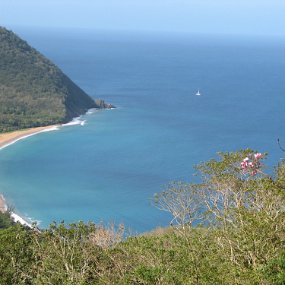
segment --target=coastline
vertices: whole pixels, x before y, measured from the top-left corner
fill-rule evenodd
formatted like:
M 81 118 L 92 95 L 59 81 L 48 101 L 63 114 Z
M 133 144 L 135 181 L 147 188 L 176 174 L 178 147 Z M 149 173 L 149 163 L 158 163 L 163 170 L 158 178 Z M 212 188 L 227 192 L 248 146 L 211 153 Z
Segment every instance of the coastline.
M 69 122 L 65 124 L 57 125 L 52 125 L 19 130 L 11 132 L 4 133 L 0 133 L 0 151 L 5 148 L 19 141 L 40 133 L 54 131 L 58 130 L 62 127 L 78 125 L 84 126 L 86 121 L 87 120 L 81 120 L 81 116 L 75 118 Z M 10 215 L 14 222 L 18 222 L 21 224 L 30 228 L 33 228 L 32 224 L 28 222 L 19 215 L 14 212 L 11 212 Z M 4 213 L 8 210 L 8 206 L 6 202 L 5 197 L 0 192 L 0 212 Z M 91 114 L 93 109 L 91 109 L 85 114 Z
M 0 150 L 1 150 L 21 140 L 40 133 L 52 131 L 57 130 L 59 129 L 59 125 L 51 125 L 49 126 L 32 128 L 5 133 L 1 133 L 0 136 Z M 18 222 L 21 224 L 30 228 L 32 228 L 32 225 L 26 221 L 20 216 L 14 212 L 10 213 L 12 220 L 13 218 L 14 222 Z M 1 193 L 0 195 L 0 212 L 5 213 L 8 209 L 8 207 L 5 199 L 3 195 Z
M 87 121 L 80 116 L 75 118 L 69 122 L 64 124 L 44 126 L 45 127 L 38 127 L 26 129 L 19 130 L 11 132 L 4 133 L 0 133 L 0 151 L 5 148 L 19 141 L 40 133 L 54 131 L 59 130 L 63 127 L 65 127 L 77 125 L 84 126 Z M 10 212 L 10 216 L 14 221 L 19 223 L 30 228 L 33 228 L 33 225 L 14 212 Z M 0 192 L 0 212 L 4 213 L 8 210 L 8 206 L 6 202 L 5 198 Z M 96 109 L 92 108 L 85 113 L 88 115 L 93 114 Z
M 26 221 L 21 217 L 14 212 L 10 212 L 10 215 L 13 220 L 17 223 L 18 222 L 24 226 L 26 226 L 30 228 L 33 228 L 32 224 L 31 224 Z M 0 212 L 5 213 L 7 210 L 8 212 L 8 207 L 6 203 L 6 201 L 3 195 L 1 193 L 0 195 Z
M 60 129 L 59 128 L 59 125 L 53 125 L 49 126 L 32 128 L 5 133 L 0 133 L 0 150 L 4 148 L 17 142 L 18 141 L 37 134 L 39 133 L 51 131 Z

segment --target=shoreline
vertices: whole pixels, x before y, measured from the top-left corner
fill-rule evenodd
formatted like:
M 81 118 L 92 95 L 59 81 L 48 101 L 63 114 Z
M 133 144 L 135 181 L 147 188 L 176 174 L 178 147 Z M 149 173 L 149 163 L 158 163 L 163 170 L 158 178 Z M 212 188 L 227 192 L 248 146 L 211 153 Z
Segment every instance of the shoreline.
M 26 226 L 30 228 L 33 228 L 32 224 L 29 223 L 20 216 L 14 212 L 11 211 L 10 214 L 10 216 L 15 223 L 19 222 L 21 225 Z M 8 207 L 6 203 L 6 201 L 3 195 L 1 193 L 0 196 L 0 212 L 4 213 L 8 211 Z
M 13 132 L 3 133 L 0 134 L 0 151 L 5 148 L 19 141 L 29 137 L 40 133 L 58 130 L 60 126 L 58 125 L 51 125 L 49 126 L 32 128 L 14 131 Z M 18 222 L 24 226 L 26 226 L 30 228 L 33 228 L 32 224 L 29 223 L 19 215 L 14 212 L 11 212 L 10 215 L 14 222 Z M 3 194 L 0 194 L 0 212 L 4 213 L 8 210 L 8 206 L 4 197 Z
M 0 133 L 0 151 L 5 148 L 19 141 L 40 133 L 54 131 L 59 130 L 63 127 L 78 125 L 84 126 L 86 122 L 85 118 L 83 121 L 81 116 L 74 118 L 69 122 L 65 124 L 52 125 L 19 130 L 11 132 L 4 133 Z M 21 224 L 30 228 L 33 228 L 32 224 L 28 222 L 20 216 L 14 212 L 11 212 L 10 215 L 13 220 Z M 0 212 L 4 213 L 8 210 L 8 206 L 6 202 L 5 198 L 0 192 Z M 93 108 L 87 111 L 85 115 L 88 115 L 94 113 Z
M 18 141 L 37 134 L 45 132 L 57 130 L 59 129 L 59 125 L 49 125 L 51 126 L 39 127 L 31 128 L 27 129 L 19 130 L 11 132 L 4 133 L 0 133 L 0 150 L 1 150 L 17 142 Z

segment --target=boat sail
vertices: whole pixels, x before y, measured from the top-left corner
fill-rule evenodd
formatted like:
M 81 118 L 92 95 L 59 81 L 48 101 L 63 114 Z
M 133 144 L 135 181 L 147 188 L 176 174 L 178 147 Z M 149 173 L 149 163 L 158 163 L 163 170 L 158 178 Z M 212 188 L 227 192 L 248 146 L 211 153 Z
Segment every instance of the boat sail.
M 202 95 L 201 94 L 199 90 L 199 88 L 196 94 L 194 95 L 198 96 Z

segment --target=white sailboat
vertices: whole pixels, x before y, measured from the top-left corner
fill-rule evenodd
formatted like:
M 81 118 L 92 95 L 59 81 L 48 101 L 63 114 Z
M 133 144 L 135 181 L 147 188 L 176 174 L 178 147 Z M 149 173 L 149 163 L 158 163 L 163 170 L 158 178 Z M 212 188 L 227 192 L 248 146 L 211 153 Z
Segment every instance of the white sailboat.
M 199 90 L 199 88 L 196 94 L 194 95 L 198 96 L 202 95 L 201 94 Z

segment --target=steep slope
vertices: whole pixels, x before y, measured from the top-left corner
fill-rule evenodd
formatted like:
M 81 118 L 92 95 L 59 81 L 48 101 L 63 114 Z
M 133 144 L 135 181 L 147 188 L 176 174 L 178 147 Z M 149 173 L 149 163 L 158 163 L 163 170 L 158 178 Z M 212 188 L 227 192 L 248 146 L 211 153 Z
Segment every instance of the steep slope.
M 90 108 L 102 108 L 78 86 L 73 82 L 54 64 L 25 42 L 12 32 L 4 28 L 0 27 L 0 132 L 10 131 L 17 129 L 47 125 L 66 122 L 72 118 L 84 113 Z

